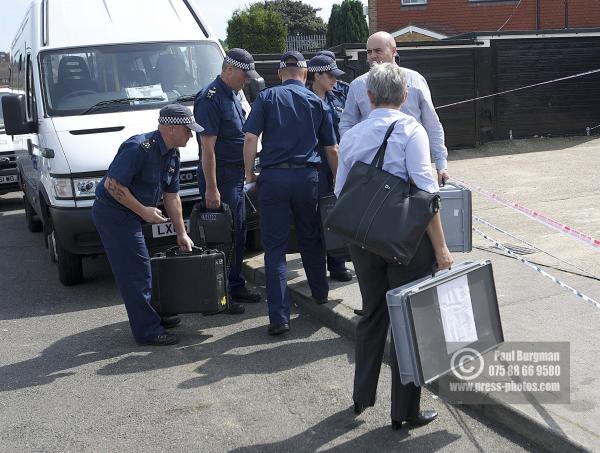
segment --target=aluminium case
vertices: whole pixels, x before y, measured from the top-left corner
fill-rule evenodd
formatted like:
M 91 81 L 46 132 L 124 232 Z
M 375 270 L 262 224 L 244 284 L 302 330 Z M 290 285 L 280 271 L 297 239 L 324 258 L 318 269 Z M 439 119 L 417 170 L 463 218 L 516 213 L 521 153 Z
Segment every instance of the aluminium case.
M 440 187 L 441 207 L 440 211 L 442 224 L 445 238 L 448 248 L 452 252 L 470 252 L 472 249 L 472 198 L 470 190 L 447 183 Z
M 504 340 L 491 262 L 487 259 L 479 262 L 464 262 L 449 270 L 440 272 L 434 276 L 430 276 L 389 291 L 386 296 L 400 375 L 402 384 L 413 383 L 418 386 L 430 383 L 451 371 L 454 367 L 454 356 L 466 346 L 481 355 L 501 344 Z M 454 351 L 450 351 L 446 342 L 440 307 L 436 289 L 440 285 L 463 276 L 467 278 L 477 336 L 477 341 L 461 344 Z

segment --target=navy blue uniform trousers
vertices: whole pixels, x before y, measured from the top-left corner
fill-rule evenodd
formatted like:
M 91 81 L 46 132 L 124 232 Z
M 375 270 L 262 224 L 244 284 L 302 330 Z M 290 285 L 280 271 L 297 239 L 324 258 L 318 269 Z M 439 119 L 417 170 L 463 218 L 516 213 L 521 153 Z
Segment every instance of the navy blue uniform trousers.
M 116 282 L 125 305 L 134 338 L 140 343 L 164 333 L 165 329 L 160 324 L 161 319 L 151 305 L 151 274 L 150 259 L 141 228 L 141 223 L 137 216 L 129 210 L 117 208 L 101 200 L 96 199 L 92 211 L 92 217 L 96 228 L 99 233 Z
M 245 287 L 245 280 L 242 273 L 242 267 L 245 248 L 246 234 L 246 224 L 245 219 L 246 213 L 243 189 L 244 183 L 244 170 L 243 165 L 224 164 L 217 162 L 216 167 L 216 177 L 217 185 L 221 198 L 222 202 L 227 204 L 232 212 L 234 227 L 234 252 L 228 277 L 229 285 L 232 297 L 235 297 L 237 293 Z M 199 166 L 197 172 L 198 183 L 200 195 L 204 198 L 206 190 L 206 183 L 203 172 L 202 167 Z
M 425 234 L 411 262 L 405 266 L 388 263 L 381 257 L 355 245 L 349 246 L 362 298 L 364 315 L 360 317 L 356 332 L 355 370 L 353 400 L 372 407 L 375 403 L 377 386 L 390 321 L 386 298 L 387 291 L 426 276 L 431 273 L 436 258 L 429 237 Z M 396 421 L 402 421 L 419 416 L 421 388 L 412 383 L 405 385 L 401 383 L 393 336 L 390 351 L 390 366 L 392 373 L 391 418 Z
M 334 179 L 327 161 L 322 156 L 322 162 L 319 166 L 319 199 L 333 193 L 334 187 L 333 183 Z M 331 272 L 341 272 L 346 271 L 345 262 L 344 258 L 335 257 L 327 254 L 327 269 Z
M 299 248 L 307 278 L 313 297 L 321 299 L 328 296 L 328 285 L 325 268 L 325 257 L 323 251 L 320 221 L 318 211 L 318 171 L 315 166 L 295 169 L 263 168 L 258 178 L 258 195 L 260 210 L 261 231 L 264 253 L 267 298 L 270 322 L 274 324 L 289 323 L 291 303 L 287 282 L 286 253 L 290 228 L 290 210 L 294 220 Z

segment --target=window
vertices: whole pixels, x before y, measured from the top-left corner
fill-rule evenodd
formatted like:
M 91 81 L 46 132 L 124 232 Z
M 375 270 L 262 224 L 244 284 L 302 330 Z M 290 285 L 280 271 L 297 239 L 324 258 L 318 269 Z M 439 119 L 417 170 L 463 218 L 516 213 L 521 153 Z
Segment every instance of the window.
M 185 96 L 193 96 L 220 72 L 223 58 L 217 46 L 209 42 L 175 43 L 146 43 L 78 48 L 44 52 L 41 56 L 44 100 L 48 113 L 54 116 L 78 115 L 84 112 L 103 113 L 131 110 L 154 109 Z M 127 98 L 141 98 L 135 101 L 107 104 L 107 102 Z
M 33 67 L 30 53 L 27 57 L 26 82 L 25 90 L 26 96 L 26 106 L 27 118 L 32 121 L 37 121 L 37 114 L 35 100 L 35 95 L 33 73 Z
M 421 5 L 425 5 L 427 4 L 427 0 L 401 0 L 401 4 L 402 6 Z

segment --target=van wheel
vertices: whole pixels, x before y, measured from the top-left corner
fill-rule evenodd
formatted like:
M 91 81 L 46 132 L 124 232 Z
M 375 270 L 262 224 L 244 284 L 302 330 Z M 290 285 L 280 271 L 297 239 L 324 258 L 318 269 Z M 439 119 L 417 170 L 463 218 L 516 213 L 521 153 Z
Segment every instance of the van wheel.
M 38 232 L 42 231 L 43 226 L 42 222 L 36 214 L 34 208 L 28 200 L 26 195 L 24 195 L 23 200 L 25 211 L 25 215 L 26 219 L 27 227 L 30 232 Z
M 246 247 L 248 251 L 254 252 L 258 252 L 263 250 L 263 246 L 261 236 L 261 232 L 259 228 L 252 230 L 247 232 L 246 243 Z
M 52 230 L 48 238 L 48 247 L 50 255 L 52 261 L 57 262 L 59 274 L 59 279 L 62 284 L 66 286 L 76 285 L 84 281 L 83 274 L 82 256 L 73 254 L 64 249 Z

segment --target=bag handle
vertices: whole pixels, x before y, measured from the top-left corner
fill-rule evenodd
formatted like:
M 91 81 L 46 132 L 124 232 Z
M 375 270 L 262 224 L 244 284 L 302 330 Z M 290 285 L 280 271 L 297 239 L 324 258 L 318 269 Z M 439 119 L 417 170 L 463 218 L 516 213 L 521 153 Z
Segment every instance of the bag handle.
M 376 167 L 381 170 L 383 166 L 388 140 L 393 131 L 396 124 L 398 120 L 392 122 L 388 128 L 385 134 L 383 141 L 378 150 L 371 163 L 371 167 Z
M 164 253 L 168 256 L 181 256 L 192 255 L 194 251 L 198 251 L 203 252 L 204 250 L 203 248 L 193 245 L 192 247 L 192 251 L 185 251 L 181 250 L 180 246 L 174 246 L 167 249 Z
M 226 212 L 229 210 L 229 206 L 225 203 L 221 202 L 220 206 L 216 209 L 210 209 L 206 207 L 206 203 L 205 198 L 201 197 L 198 202 L 200 206 L 201 212 Z

